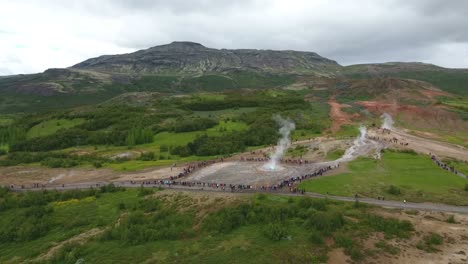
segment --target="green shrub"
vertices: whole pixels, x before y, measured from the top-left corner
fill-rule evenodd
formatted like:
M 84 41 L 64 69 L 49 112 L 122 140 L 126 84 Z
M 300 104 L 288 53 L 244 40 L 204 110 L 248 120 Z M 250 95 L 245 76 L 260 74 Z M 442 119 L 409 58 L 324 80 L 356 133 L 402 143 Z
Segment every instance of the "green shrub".
M 361 250 L 357 247 L 353 247 L 350 249 L 345 250 L 345 254 L 346 252 L 349 256 L 350 254 L 351 259 L 355 261 L 359 261 L 363 259 L 365 257 Z
M 447 219 L 446 222 L 454 224 L 457 223 L 455 219 L 454 215 L 450 215 Z
M 142 153 L 138 159 L 144 161 L 150 161 L 155 160 L 155 156 L 156 157 L 154 152 L 145 152 L 143 153 Z
M 122 191 L 125 191 L 125 188 L 123 187 L 118 187 L 111 183 L 112 184 L 105 185 L 100 187 L 100 192 L 103 193 L 110 193 Z
M 306 220 L 304 224 L 307 229 L 312 229 L 319 230 L 325 233 L 330 233 L 335 231 L 342 227 L 345 223 L 343 215 L 340 213 L 330 212 L 332 213 L 324 212 L 317 212 L 310 215 L 309 219 Z
M 337 234 L 335 237 L 335 242 L 339 247 L 346 248 L 351 248 L 356 245 L 355 244 L 353 240 L 349 237 L 345 235 L 341 234 Z
M 337 234 L 335 237 L 335 244 L 340 247 L 344 248 L 344 250 L 345 254 L 349 255 L 352 259 L 356 261 L 361 260 L 364 258 L 364 254 L 361 252 L 360 247 L 354 240 L 346 235 L 342 234 Z
M 184 132 L 197 131 L 201 130 L 205 130 L 212 127 L 217 125 L 219 123 L 209 118 L 181 118 L 177 120 L 173 126 L 172 131 L 177 132 L 175 133 Z
M 129 213 L 127 217 L 121 221 L 120 225 L 114 226 L 106 231 L 101 237 L 102 240 L 119 240 L 132 245 L 136 245 L 159 240 L 176 240 L 193 236 L 193 232 L 191 228 L 193 224 L 193 215 L 189 214 L 179 213 L 174 210 L 165 209 L 167 210 L 159 210 L 151 214 L 143 213 L 145 212 L 139 210 Z
M 392 194 L 390 195 L 394 195 L 396 196 L 401 194 L 401 190 L 397 187 L 393 185 L 389 185 L 391 186 L 387 189 L 387 193 Z
M 82 254 L 82 250 L 79 244 L 75 243 L 65 243 L 52 257 L 50 260 L 50 263 L 70 264 L 79 263 L 85 263 L 81 261 L 80 262 L 80 257 Z
M 425 241 L 429 244 L 436 245 L 441 245 L 443 243 L 443 239 L 440 235 L 435 233 L 431 233 L 430 235 L 426 237 Z
M 379 248 L 383 250 L 383 252 L 393 254 L 391 255 L 396 255 L 400 253 L 400 249 L 387 243 L 386 241 L 380 241 L 376 243 L 375 242 L 375 247 Z
M 311 230 L 309 236 L 309 241 L 316 245 L 322 245 L 324 244 L 323 235 L 319 232 L 316 230 Z
M 298 203 L 298 206 L 302 208 L 307 209 L 312 208 L 319 211 L 327 211 L 327 203 L 329 203 L 325 200 L 321 200 L 306 198 L 301 198 Z
M 8 196 L 7 195 L 10 193 L 10 189 L 7 187 L 0 186 L 0 198 L 4 198 Z
M 154 190 L 153 190 L 149 188 L 145 188 L 141 187 L 140 189 L 139 187 L 138 196 L 140 196 L 141 197 L 149 195 L 154 193 Z
M 431 233 L 427 235 L 420 241 L 418 243 L 416 246 L 418 249 L 423 250 L 427 252 L 431 252 L 431 253 L 439 251 L 435 246 L 436 245 L 441 245 L 443 242 L 443 238 L 439 234 L 433 233 Z
M 380 232 L 384 232 L 385 236 L 391 238 L 395 236 L 399 238 L 408 238 L 411 236 L 411 232 L 414 231 L 414 228 L 410 221 L 405 220 L 401 221 L 397 219 L 391 218 L 385 218 L 375 215 L 367 215 L 363 222 L 366 225 L 368 225 L 375 230 Z
M 288 231 L 286 225 L 285 227 L 285 223 L 269 223 L 263 230 L 263 234 L 268 238 L 273 241 L 278 241 L 285 238 L 288 234 Z
M 170 148 L 166 145 L 164 144 L 160 146 L 160 152 L 167 152 L 169 149 Z
M 126 207 L 125 203 L 121 202 L 118 204 L 118 209 L 121 210 L 125 210 L 126 208 Z
M 96 161 L 94 163 L 93 161 L 93 166 L 96 168 L 101 168 L 102 166 L 102 162 Z

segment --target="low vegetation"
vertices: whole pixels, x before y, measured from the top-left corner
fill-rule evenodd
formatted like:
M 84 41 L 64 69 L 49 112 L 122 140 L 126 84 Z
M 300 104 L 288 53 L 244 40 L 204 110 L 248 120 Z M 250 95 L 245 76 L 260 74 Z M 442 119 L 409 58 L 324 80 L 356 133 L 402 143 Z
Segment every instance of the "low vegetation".
M 416 247 L 421 250 L 431 253 L 433 253 L 439 251 L 437 247 L 439 245 L 443 244 L 443 237 L 440 235 L 435 233 L 431 233 L 423 237 L 423 239 L 419 241 Z
M 31 138 L 45 136 L 53 134 L 59 130 L 64 129 L 72 128 L 73 127 L 83 123 L 85 120 L 81 118 L 76 118 L 78 119 L 55 119 L 44 121 L 30 128 L 27 132 L 26 136 L 28 139 Z
M 95 165 L 113 166 L 114 162 L 108 158 L 116 155 L 116 151 L 125 152 L 126 148 L 135 149 L 140 153 L 155 153 L 152 157 L 136 155 L 116 162 L 128 164 L 121 167 L 131 167 L 133 162 L 148 162 L 147 166 L 155 165 L 155 160 L 181 160 L 191 157 L 196 160 L 200 157 L 210 157 L 218 155 L 226 155 L 244 151 L 250 147 L 269 145 L 275 143 L 278 137 L 277 126 L 271 118 L 276 114 L 292 119 L 301 132 L 300 137 L 305 138 L 321 134 L 328 126 L 326 104 L 320 101 L 306 102 L 302 91 L 267 90 L 269 91 L 236 91 L 220 93 L 203 93 L 180 97 L 154 97 L 144 106 L 121 103 L 117 104 L 105 104 L 77 110 L 23 115 L 12 123 L 0 128 L 0 142 L 9 152 L 5 160 L 1 161 L 0 165 L 13 165 L 37 162 L 48 167 L 71 167 L 81 165 Z M 69 152 L 85 152 L 83 159 Z M 88 157 L 96 158 L 98 162 L 87 163 Z M 25 153 L 27 157 L 21 158 L 16 153 Z M 235 111 L 242 108 L 250 111 Z
M 228 197 L 209 198 L 209 196 L 197 197 L 181 193 L 156 193 L 151 189 L 129 190 L 109 186 L 84 191 L 11 193 L 6 189 L 0 189 L 0 237 L 2 245 L 0 249 L 0 262 L 33 260 L 46 263 L 74 263 L 78 261 L 106 263 L 150 262 L 158 260 L 167 263 L 196 262 L 213 263 L 232 258 L 245 263 L 278 263 L 304 261 L 314 263 L 326 262 L 331 248 L 323 241 L 331 239 L 334 243 L 333 247 L 341 247 L 355 262 L 364 259 L 370 254 L 362 245 L 369 233 L 382 232 L 387 239 L 407 239 L 413 235 L 413 226 L 408 222 L 374 215 L 363 205 L 356 207 L 351 204 L 306 198 L 290 198 L 260 194 L 252 197 L 241 196 L 233 200 Z M 391 247 L 383 242 L 375 246 L 375 250 Z M 60 246 L 51 253 L 46 254 L 56 242 Z M 80 233 L 83 238 L 79 242 L 75 239 Z M 95 234 L 88 238 L 83 234 Z M 70 219 L 70 215 L 79 216 Z

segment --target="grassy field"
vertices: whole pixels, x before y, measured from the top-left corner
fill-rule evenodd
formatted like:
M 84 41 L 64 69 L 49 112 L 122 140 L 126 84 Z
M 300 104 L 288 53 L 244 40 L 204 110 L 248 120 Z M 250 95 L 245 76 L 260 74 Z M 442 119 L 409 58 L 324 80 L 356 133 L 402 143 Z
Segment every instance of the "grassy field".
M 243 113 L 248 113 L 253 112 L 259 108 L 256 107 L 241 107 L 233 109 L 228 109 L 213 111 L 194 111 L 194 115 L 202 117 L 212 117 L 225 118 L 229 118 L 237 116 Z
M 446 165 L 453 166 L 459 171 L 466 175 L 468 175 L 468 164 L 467 162 L 463 162 L 452 159 L 447 159 L 442 161 L 448 164 Z
M 293 131 L 291 136 L 291 140 L 302 140 L 311 139 L 322 135 L 314 130 L 302 129 L 297 129 Z
M 153 189 L 117 191 L 109 189 L 87 192 L 43 193 L 25 194 L 9 193 L 2 190 L 1 197 L 10 201 L 0 211 L 0 234 L 3 234 L 0 250 L 0 263 L 20 263 L 34 260 L 39 263 L 300 263 L 325 263 L 328 252 L 335 247 L 339 247 L 355 261 L 360 261 L 374 254 L 381 254 L 382 250 L 376 247 L 371 251 L 362 249 L 363 242 L 371 233 L 378 232 L 386 236 L 380 243 L 394 239 L 404 240 L 413 236 L 413 227 L 411 223 L 389 218 L 383 218 L 373 214 L 363 205 L 299 197 L 289 197 L 269 195 L 241 196 L 228 196 L 199 194 L 163 193 L 152 195 Z M 48 260 L 36 261 L 54 245 L 59 245 L 58 249 Z M 96 230 L 95 236 L 83 237 L 77 242 L 64 242 L 91 230 Z M 15 221 L 29 216 L 29 223 Z M 38 223 L 29 230 L 31 221 Z M 40 233 L 34 233 L 35 228 L 41 228 Z
M 0 150 L 3 150 L 8 151 L 9 148 L 8 145 L 4 144 L 2 144 L 4 145 L 0 144 Z
M 14 120 L 13 119 L 8 117 L 4 117 L 0 116 L 0 126 L 7 126 L 11 124 L 11 122 L 12 124 Z
M 159 158 L 161 155 L 165 158 L 152 161 L 131 160 L 118 163 L 114 163 L 104 164 L 104 166 L 120 171 L 134 171 L 150 167 L 161 166 L 167 166 L 176 163 L 181 163 L 216 158 L 216 156 L 198 156 L 180 157 L 176 155 L 170 155 L 167 151 L 163 152 L 159 151 L 161 146 L 172 147 L 185 145 L 194 140 L 200 135 L 206 134 L 210 136 L 216 136 L 222 134 L 221 130 L 229 132 L 230 131 L 242 131 L 247 129 L 248 127 L 244 122 L 222 121 L 219 124 L 204 131 L 198 131 L 177 133 L 171 132 L 162 132 L 155 135 L 153 143 L 139 145 L 129 150 L 127 147 L 108 147 L 98 151 L 99 155 L 109 155 L 121 153 L 127 151 L 136 151 L 141 152 L 150 151 L 154 152 Z
M 327 160 L 332 161 L 336 160 L 341 157 L 342 157 L 345 151 L 340 149 L 338 149 L 328 152 L 325 158 Z
M 177 146 L 184 145 L 194 140 L 197 136 L 201 135 L 206 134 L 210 136 L 216 136 L 221 134 L 222 132 L 221 130 L 228 132 L 233 131 L 243 131 L 248 128 L 247 124 L 241 122 L 225 121 L 219 121 L 221 122 L 217 125 L 204 131 L 197 131 L 176 133 L 172 132 L 163 132 L 159 133 L 154 136 L 154 142 L 146 145 L 152 146 L 156 145 L 160 146 L 162 145 L 173 146 Z M 141 146 L 144 147 L 144 145 Z
M 458 100 L 444 100 L 443 99 L 442 104 L 454 107 L 460 109 L 464 111 L 468 111 L 468 99 L 460 99 Z
M 383 196 L 390 200 L 404 200 L 419 202 L 426 201 L 462 205 L 468 205 L 468 192 L 464 191 L 463 189 L 468 180 L 462 178 L 439 168 L 428 157 L 407 153 L 384 152 L 381 160 L 376 160 L 365 158 L 361 158 L 351 162 L 348 164 L 349 172 L 337 175 L 310 180 L 302 183 L 301 186 L 309 191 L 321 193 L 328 193 L 334 195 L 353 196 L 357 193 L 362 196 L 377 198 L 377 196 Z M 389 188 L 392 185 L 399 189 L 401 194 L 397 195 L 389 193 Z
M 227 121 L 222 121 L 217 125 L 203 131 L 181 132 L 180 133 L 170 132 L 162 132 L 155 135 L 152 143 L 142 144 L 133 147 L 132 150 L 141 151 L 154 151 L 158 152 L 161 146 L 165 145 L 166 147 L 184 145 L 194 140 L 197 136 L 206 134 L 212 136 L 216 136 L 221 134 L 221 130 L 228 132 L 231 131 L 243 131 L 248 128 L 247 124 L 241 122 Z M 129 149 L 127 146 L 98 146 L 96 151 L 93 146 L 83 146 L 81 147 L 76 147 L 64 149 L 64 152 L 77 151 L 77 150 L 91 152 L 101 155 L 108 155 L 120 153 Z
M 54 119 L 46 121 L 41 122 L 41 123 L 36 125 L 30 129 L 27 133 L 27 138 L 29 139 L 31 138 L 45 136 L 53 134 L 59 130 L 61 129 L 65 129 L 73 127 L 78 125 L 84 123 L 85 120 L 81 118 L 71 119 L 73 120 L 65 119 Z
M 335 137 L 339 138 L 342 137 L 354 137 L 360 134 L 358 125 L 342 125 L 340 129 L 335 135 Z

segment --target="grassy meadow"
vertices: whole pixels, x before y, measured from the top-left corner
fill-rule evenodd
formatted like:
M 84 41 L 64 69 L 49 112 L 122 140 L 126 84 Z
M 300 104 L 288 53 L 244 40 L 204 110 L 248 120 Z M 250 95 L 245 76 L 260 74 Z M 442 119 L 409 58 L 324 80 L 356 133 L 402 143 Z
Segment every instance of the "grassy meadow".
M 428 158 L 430 157 L 409 153 L 402 153 L 386 151 L 382 155 L 381 161 L 367 158 L 360 158 L 347 164 L 349 171 L 341 174 L 313 179 L 304 182 L 300 185 L 308 191 L 322 193 L 328 193 L 332 195 L 353 196 L 356 194 L 367 197 L 376 198 L 382 196 L 389 200 L 406 200 L 414 202 L 434 202 L 461 205 L 468 205 L 468 192 L 464 191 L 465 184 L 468 184 L 468 180 L 441 169 Z M 395 186 L 395 191 L 390 191 L 391 186 Z
M 85 119 L 81 118 L 76 118 L 78 119 L 55 119 L 44 121 L 34 126 L 28 130 L 26 137 L 30 139 L 31 138 L 45 136 L 53 134 L 59 130 L 62 129 L 67 129 L 76 126 L 85 122 Z

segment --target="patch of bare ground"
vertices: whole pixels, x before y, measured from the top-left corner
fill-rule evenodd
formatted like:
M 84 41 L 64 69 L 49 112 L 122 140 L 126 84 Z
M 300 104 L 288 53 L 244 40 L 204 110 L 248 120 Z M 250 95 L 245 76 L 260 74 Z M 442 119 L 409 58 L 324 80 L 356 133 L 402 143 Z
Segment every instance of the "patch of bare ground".
M 371 257 L 365 259 L 364 263 L 410 263 L 415 264 L 438 263 L 468 263 L 468 215 L 458 214 L 452 214 L 411 210 L 406 212 L 402 210 L 387 210 L 376 208 L 371 212 L 381 216 L 395 218 L 410 221 L 413 225 L 415 229 L 413 236 L 409 239 L 386 239 L 382 236 L 370 236 L 364 244 L 365 249 L 375 249 L 375 243 L 381 241 L 387 245 L 387 248 L 397 248 L 397 252 L 390 253 L 389 250 L 381 249 Z M 416 245 L 422 241 L 424 237 L 433 233 L 439 234 L 443 239 L 442 244 L 435 246 L 437 252 L 427 252 L 416 247 Z M 448 218 L 453 215 L 456 223 L 449 223 Z
M 183 172 L 183 166 L 177 166 L 175 167 L 166 167 L 150 168 L 146 169 L 136 172 L 122 173 L 118 174 L 118 176 L 114 178 L 114 181 L 119 181 L 142 180 L 166 179 L 171 176 L 175 176 Z
M 352 119 L 360 116 L 359 115 L 358 113 L 352 115 L 344 112 L 340 110 L 345 107 L 350 107 L 349 105 L 337 103 L 333 97 L 329 99 L 328 103 L 330 106 L 330 111 L 329 116 L 332 122 L 331 129 L 331 131 L 334 135 L 334 133 L 339 132 L 338 131 L 342 125 L 348 124 L 352 124 Z
M 0 185 L 8 186 L 10 184 L 30 186 L 35 183 L 48 185 L 52 184 L 56 185 L 76 183 L 83 183 L 90 182 L 94 183 L 99 182 L 123 181 L 138 180 L 151 180 L 167 178 L 177 175 L 183 171 L 183 166 L 172 167 L 162 167 L 150 168 L 135 172 L 116 172 L 110 169 L 103 168 L 99 169 L 89 168 L 48 168 L 40 166 L 13 166 L 11 167 L 0 167 Z
M 390 147 L 400 149 L 411 149 L 419 153 L 423 154 L 427 154 L 431 153 L 435 154 L 440 157 L 444 157 L 453 158 L 459 160 L 468 160 L 468 149 L 457 145 L 451 144 L 409 134 L 406 130 L 398 129 L 393 129 L 390 134 L 382 134 L 379 130 L 371 129 L 368 135 L 374 137 L 379 138 L 379 140 L 385 140 Z M 399 139 L 395 144 L 389 141 L 394 138 Z M 408 143 L 408 146 L 401 146 L 400 143 Z
M 23 185 L 32 185 L 33 183 L 48 184 L 52 181 L 56 184 L 69 183 L 98 182 L 105 181 L 114 178 L 115 174 L 112 170 L 108 169 L 78 168 L 72 168 L 68 169 L 60 168 L 55 169 L 38 166 L 13 166 L 11 167 L 0 167 L 0 185 L 4 185 L 6 186 L 10 184 Z
M 64 241 L 58 243 L 51 248 L 45 253 L 36 258 L 35 261 L 42 261 L 51 259 L 64 245 L 69 244 L 73 244 L 82 245 L 84 244 L 90 239 L 97 236 L 105 231 L 105 229 L 94 228 L 92 229 L 87 231 L 83 233 L 79 234 Z
M 328 255 L 328 263 L 333 264 L 344 264 L 351 263 L 351 258 L 345 254 L 343 249 L 341 248 L 335 248 L 329 252 Z

